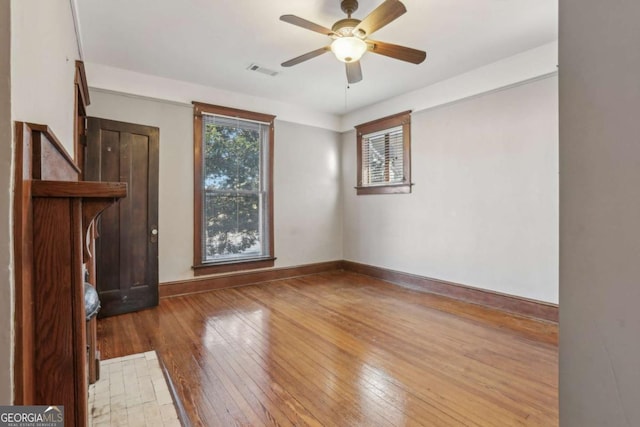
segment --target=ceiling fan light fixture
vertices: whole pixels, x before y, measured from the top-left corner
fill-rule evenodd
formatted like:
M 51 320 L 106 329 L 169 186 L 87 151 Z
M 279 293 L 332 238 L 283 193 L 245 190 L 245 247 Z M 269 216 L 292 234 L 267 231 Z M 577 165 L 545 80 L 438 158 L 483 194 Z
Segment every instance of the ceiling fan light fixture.
M 280 20 L 296 26 L 322 34 L 332 39 L 331 45 L 314 50 L 282 63 L 282 67 L 290 67 L 319 56 L 331 50 L 339 61 L 344 62 L 346 66 L 347 81 L 351 84 L 362 80 L 362 73 L 360 61 L 361 57 L 369 50 L 374 54 L 386 56 L 395 59 L 415 64 L 421 64 L 426 58 L 426 52 L 394 44 L 371 40 L 369 36 L 394 21 L 408 11 L 400 0 L 385 0 L 362 20 L 352 18 L 352 13 L 358 8 L 358 0 L 341 0 L 341 8 L 347 14 L 347 18 L 336 21 L 330 29 L 294 15 L 281 15 Z
M 367 50 L 367 45 L 361 38 L 350 36 L 352 37 L 342 37 L 334 40 L 331 45 L 331 49 L 337 59 L 343 62 L 348 63 L 354 62 L 359 60 Z

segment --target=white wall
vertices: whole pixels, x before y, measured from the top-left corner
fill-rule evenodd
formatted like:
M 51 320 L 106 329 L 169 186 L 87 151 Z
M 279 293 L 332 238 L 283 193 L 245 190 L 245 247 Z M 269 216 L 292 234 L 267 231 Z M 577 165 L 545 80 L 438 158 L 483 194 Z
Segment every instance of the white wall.
M 640 422 L 640 192 L 640 52 L 637 45 L 640 38 L 640 1 L 560 0 L 560 191 L 561 195 L 560 234 L 560 419 L 562 427 L 639 426 Z
M 275 115 L 281 120 L 334 130 L 338 130 L 340 121 L 337 115 L 317 111 L 303 106 L 226 90 L 132 71 L 95 63 L 85 63 L 89 84 L 94 88 L 190 104 L 193 100 L 251 111 L 269 111 L 271 115 Z
M 13 349 L 13 271 L 11 229 L 12 173 L 11 169 L 12 151 L 11 120 L 47 124 L 60 139 L 69 153 L 73 156 L 74 85 L 75 61 L 78 57 L 77 44 L 69 0 L 12 0 L 0 2 L 0 76 L 1 80 L 0 95 L 0 187 L 4 192 L 0 197 L 0 241 L 3 245 L 0 249 L 0 404 L 9 403 L 12 399 L 13 380 L 10 359 Z M 6 92 L 10 85 L 10 94 Z
M 275 128 L 274 205 L 277 266 L 285 266 L 343 259 L 342 242 L 342 209 L 340 158 L 341 138 L 337 132 L 276 120 Z
M 12 213 L 12 147 L 10 69 L 10 3 L 3 0 L 0 4 L 0 405 L 7 405 L 12 403 L 13 379 L 12 355 L 13 351 L 13 307 L 14 303 L 12 261 L 11 257 L 12 247 L 11 219 Z
M 305 188 L 306 182 L 276 174 L 276 211 L 276 244 L 284 245 L 286 252 L 276 249 L 279 265 L 303 264 L 300 251 L 287 251 L 295 243 L 301 222 L 297 215 L 317 215 L 316 220 L 328 226 L 336 216 L 344 215 L 344 222 L 333 229 L 327 242 L 317 237 L 326 235 L 324 227 L 316 237 L 307 236 L 316 245 L 313 252 L 342 253 L 349 259 L 520 296 L 551 302 L 558 302 L 558 278 L 557 51 L 557 42 L 552 42 L 432 85 L 338 117 L 289 104 L 95 64 L 87 64 L 88 80 L 95 93 L 117 93 L 167 100 L 175 107 L 184 106 L 194 99 L 215 104 L 276 114 L 279 122 L 300 123 L 305 127 L 281 127 L 277 130 L 288 135 L 284 140 L 295 139 L 295 129 L 304 130 L 302 140 L 325 140 L 319 128 L 344 131 L 357 124 L 408 109 L 414 110 L 414 141 L 425 141 L 414 149 L 414 194 L 409 196 L 373 196 L 369 198 L 355 198 L 354 146 L 345 143 L 336 157 L 343 165 L 338 174 L 344 174 L 338 191 L 344 194 L 345 207 L 332 214 L 334 190 L 326 186 L 327 193 Z M 160 281 L 179 280 L 190 276 L 192 230 L 190 223 L 185 229 L 182 225 L 168 238 L 177 249 L 161 254 Z M 297 174 L 327 176 L 320 163 L 293 163 L 295 157 L 308 157 L 308 147 L 315 149 L 317 144 L 276 146 L 277 156 L 298 168 Z M 107 109 L 94 103 L 92 115 L 104 111 L 105 116 L 127 121 L 147 119 L 147 110 L 128 108 L 119 112 L 121 100 L 111 100 Z M 398 199 L 408 213 L 400 235 L 384 227 L 394 208 L 385 201 Z M 165 198 L 170 208 L 178 201 L 190 211 L 191 182 L 174 181 L 182 193 L 176 199 Z M 190 123 L 182 121 L 171 138 L 182 139 L 189 126 L 189 145 L 191 137 Z M 165 224 L 173 227 L 174 221 L 190 221 L 186 212 L 173 212 Z M 190 158 L 174 157 L 188 177 L 191 173 Z M 278 190 L 289 187 L 299 198 L 279 198 Z M 150 116 L 147 124 L 160 123 L 173 127 L 172 121 Z M 328 258 L 317 253 L 305 259 L 313 260 Z M 342 241 L 342 248 L 334 248 L 336 237 Z M 184 259 L 171 256 L 178 248 Z M 439 116 L 455 124 L 441 124 Z M 362 216 L 366 209 L 372 209 L 372 216 Z M 388 256 L 391 249 L 397 250 L 398 256 Z M 455 156 L 465 162 L 462 170 Z
M 13 287 L 11 226 L 12 184 L 12 131 L 11 120 L 35 122 L 49 125 L 73 156 L 74 87 L 75 61 L 78 56 L 75 34 L 69 0 L 13 0 L 1 2 L 0 17 L 0 140 L 0 188 L 6 191 L 0 197 L 0 241 L 3 245 L 0 249 L 0 404 L 9 403 L 12 399 L 12 370 L 11 365 L 13 333 Z
M 341 119 L 340 131 L 349 131 L 356 125 L 400 112 L 410 110 L 417 112 L 498 89 L 508 87 L 514 84 L 549 75 L 557 72 L 558 54 L 558 42 L 554 41 L 500 60 L 427 86 L 345 114 Z
M 79 58 L 71 8 L 69 0 L 11 0 L 12 55 L 11 59 L 12 79 L 12 112 L 14 120 L 44 124 L 48 124 L 72 157 L 74 155 L 73 142 L 74 91 L 75 60 Z
M 283 267 L 342 259 L 340 175 L 339 164 L 340 135 L 333 131 L 277 120 L 275 124 L 274 181 L 275 250 L 277 259 L 275 267 Z M 161 283 L 192 278 L 193 246 L 193 114 L 192 106 L 91 89 L 90 116 L 160 127 L 159 262 L 159 278 Z
M 91 86 L 95 88 L 185 103 L 195 100 L 249 110 L 268 110 L 282 120 L 344 132 L 351 129 L 354 125 L 398 112 L 408 110 L 418 111 L 469 97 L 556 72 L 558 46 L 557 41 L 534 48 L 420 89 L 409 92 L 348 113 L 342 116 L 316 111 L 306 107 L 176 80 L 131 71 L 95 63 L 85 63 Z
M 412 115 L 412 180 L 415 184 L 411 195 L 376 195 L 356 196 L 356 149 L 355 132 L 344 133 L 342 156 L 344 207 L 344 259 L 553 303 L 558 302 L 558 130 L 557 77 L 542 79 Z

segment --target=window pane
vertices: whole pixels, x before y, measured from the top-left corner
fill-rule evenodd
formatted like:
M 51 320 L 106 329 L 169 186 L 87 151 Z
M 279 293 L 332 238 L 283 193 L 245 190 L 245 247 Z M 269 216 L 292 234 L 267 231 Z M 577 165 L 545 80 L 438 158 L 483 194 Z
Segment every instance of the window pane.
M 262 177 L 264 172 L 262 164 L 268 141 L 268 127 L 264 124 L 217 116 L 203 116 L 203 237 L 203 262 L 227 261 L 246 258 L 254 258 L 268 255 L 265 228 L 266 219 L 265 215 L 266 189 Z
M 396 143 L 391 143 L 389 147 L 390 150 L 389 155 L 389 182 L 392 183 L 402 182 L 404 179 L 403 156 L 403 151 L 404 151 L 402 140 L 402 133 L 399 137 Z
M 398 127 L 373 134 L 363 136 L 362 153 L 363 164 L 362 171 L 363 174 L 362 179 L 363 185 L 383 185 L 403 182 L 404 178 L 403 151 L 404 149 L 402 128 Z
M 384 182 L 385 170 L 385 144 L 384 137 L 378 138 L 369 140 L 368 148 L 369 168 L 369 182 L 372 183 Z
M 205 260 L 209 261 L 262 256 L 263 250 L 260 215 L 261 210 L 260 193 L 225 193 L 205 191 L 204 211 L 205 217 L 204 232 L 205 236 L 204 249 Z
M 205 149 L 204 158 L 204 176 L 206 188 L 222 190 L 235 190 L 258 191 L 260 180 L 260 145 L 261 139 L 259 130 L 246 129 L 204 122 Z

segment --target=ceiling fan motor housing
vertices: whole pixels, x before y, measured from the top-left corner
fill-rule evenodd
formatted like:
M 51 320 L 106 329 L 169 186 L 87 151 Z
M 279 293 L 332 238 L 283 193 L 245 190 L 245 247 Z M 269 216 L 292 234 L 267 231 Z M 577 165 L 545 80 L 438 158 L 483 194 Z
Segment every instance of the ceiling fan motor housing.
M 341 7 L 342 11 L 348 15 L 350 17 L 358 8 L 358 1 L 356 0 L 342 0 L 341 3 Z

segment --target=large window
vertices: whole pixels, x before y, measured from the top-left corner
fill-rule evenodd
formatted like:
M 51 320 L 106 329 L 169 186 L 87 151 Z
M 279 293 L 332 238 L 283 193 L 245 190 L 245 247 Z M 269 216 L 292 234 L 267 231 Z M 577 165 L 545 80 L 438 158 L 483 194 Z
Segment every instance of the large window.
M 195 176 L 195 219 L 194 268 L 196 275 L 274 266 L 273 236 L 272 180 L 273 148 L 273 116 L 194 102 Z
M 356 126 L 357 136 L 357 194 L 374 194 L 411 193 L 410 160 L 410 130 L 411 120 L 410 111 L 408 111 Z

